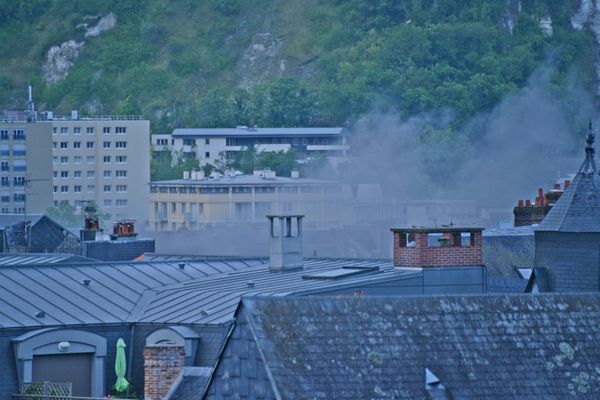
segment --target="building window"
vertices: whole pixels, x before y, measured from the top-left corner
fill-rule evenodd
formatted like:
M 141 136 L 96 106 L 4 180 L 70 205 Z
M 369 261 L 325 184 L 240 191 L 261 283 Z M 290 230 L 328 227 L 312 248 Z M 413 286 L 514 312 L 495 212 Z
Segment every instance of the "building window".
M 83 201 L 81 200 L 75 200 L 74 202 L 74 206 L 77 208 L 81 208 L 83 205 Z
M 116 202 L 116 206 L 119 207 L 126 207 L 127 205 L 127 199 L 117 199 Z
M 116 173 L 116 177 L 123 178 L 127 176 L 127 170 L 117 170 Z
M 110 148 L 110 146 L 111 142 L 109 141 L 104 141 L 103 144 L 103 148 Z
M 63 134 L 67 134 L 68 132 L 68 127 L 61 127 L 60 129 L 60 133 Z
M 127 185 L 116 185 L 116 192 L 126 192 L 127 190 Z
M 103 156 L 103 162 L 106 163 L 110 163 L 111 161 L 111 156 Z
M 52 158 L 52 162 L 53 164 L 57 164 L 58 162 L 58 156 L 53 156 Z
M 125 141 L 116 141 L 115 143 L 115 147 L 118 148 L 126 148 L 127 146 L 127 142 Z
M 60 142 L 60 148 L 63 149 L 67 149 L 68 147 L 68 142 Z
M 103 133 L 106 134 L 110 134 L 111 128 L 109 127 L 103 127 Z
M 13 196 L 13 201 L 18 202 L 24 202 L 25 200 L 25 194 L 23 193 L 14 193 Z
M 103 201 L 103 205 L 106 207 L 111 207 L 112 205 L 112 200 L 110 199 L 106 199 Z
M 104 185 L 103 187 L 103 191 L 106 193 L 111 191 L 111 185 Z
M 95 185 L 87 185 L 87 192 L 90 193 L 94 193 L 95 191 Z
M 95 161 L 95 157 L 93 156 L 87 156 L 87 163 L 89 164 L 93 164 Z
M 66 156 L 61 156 L 60 158 L 61 164 L 67 164 L 68 162 L 68 158 L 70 157 Z
M 115 127 L 115 133 L 120 134 L 125 134 L 126 132 L 126 127 Z
M 173 202 L 171 204 L 171 211 L 172 213 L 176 213 L 176 204 L 177 203 Z
M 81 164 L 81 156 L 74 156 L 74 163 L 77 164 Z
M 193 146 L 195 143 L 194 139 L 188 138 L 184 138 L 183 141 L 183 145 Z
M 111 176 L 111 170 L 104 170 L 103 173 L 104 178 L 110 178 Z
M 81 170 L 77 170 L 75 171 L 74 172 L 74 178 L 81 178 Z
M 26 180 L 26 178 L 24 177 L 19 176 L 17 177 L 13 177 L 13 185 L 16 186 L 25 186 Z
M 205 152 L 205 158 L 210 158 L 210 152 Z
M 0 185 L 5 187 L 10 186 L 10 184 L 9 177 L 3 176 L 0 180 Z
M 205 145 L 209 145 L 210 143 L 210 139 L 209 138 L 205 138 Z
M 94 128 L 92 127 L 87 127 L 86 129 L 86 133 L 89 134 L 94 134 Z
M 53 186 L 53 192 L 56 193 L 57 193 L 58 190 L 58 186 Z
M 1 130 L 0 131 L 0 140 L 9 140 L 9 135 L 8 130 L 4 129 L 3 129 Z
M 73 129 L 73 133 L 76 134 L 81 134 L 81 127 L 74 127 Z
M 87 173 L 87 178 L 94 178 L 95 175 L 95 171 L 91 170 L 88 170 Z
M 54 170 L 53 173 L 53 178 L 57 178 L 58 176 L 58 171 Z
M 68 178 L 68 171 L 61 171 L 60 174 L 61 174 L 61 178 Z
M 128 156 L 116 156 L 116 162 L 119 163 L 126 163 L 127 157 Z
M 94 142 L 92 141 L 88 141 L 86 144 L 86 148 L 91 149 L 95 148 L 94 147 Z
M 61 186 L 61 193 L 67 193 L 68 191 L 68 185 L 65 185 Z
M 0 162 L 0 170 L 4 172 L 6 172 L 10 171 L 10 169 L 8 161 L 4 161 Z
M 58 142 L 52 142 L 52 145 L 53 149 L 57 149 L 58 147 Z
M 75 185 L 74 188 L 74 192 L 76 193 L 80 193 L 81 191 L 81 187 L 82 189 L 81 185 Z
M 24 129 L 17 129 L 13 130 L 13 140 L 25 140 L 25 134 Z

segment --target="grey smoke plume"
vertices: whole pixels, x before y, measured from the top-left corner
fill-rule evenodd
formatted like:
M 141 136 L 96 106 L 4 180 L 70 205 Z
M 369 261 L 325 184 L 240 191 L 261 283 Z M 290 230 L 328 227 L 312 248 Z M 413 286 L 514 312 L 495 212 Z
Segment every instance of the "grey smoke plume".
M 388 199 L 404 200 L 413 199 L 446 199 L 477 200 L 487 207 L 511 208 L 518 198 L 533 196 L 537 187 L 548 187 L 559 177 L 575 171 L 580 159 L 575 151 L 582 149 L 583 128 L 592 114 L 592 97 L 578 84 L 575 73 L 566 88 L 558 89 L 551 84 L 552 68 L 543 68 L 533 73 L 525 87 L 506 97 L 490 112 L 478 115 L 457 132 L 449 128 L 452 121 L 452 112 L 446 111 L 441 113 L 421 115 L 404 119 L 397 113 L 371 113 L 360 119 L 351 129 L 355 161 L 344 173 L 350 182 L 373 182 L 381 184 Z

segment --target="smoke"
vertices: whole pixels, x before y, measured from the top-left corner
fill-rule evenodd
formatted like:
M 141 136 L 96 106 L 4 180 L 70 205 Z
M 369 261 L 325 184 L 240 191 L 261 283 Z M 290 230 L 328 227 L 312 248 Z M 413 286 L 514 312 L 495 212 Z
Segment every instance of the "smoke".
M 591 95 L 582 88 L 574 73 L 566 86 L 558 88 L 552 82 L 552 68 L 543 67 L 533 73 L 525 87 L 505 97 L 493 110 L 478 115 L 458 129 L 453 128 L 452 111 L 419 115 L 405 119 L 397 112 L 371 113 L 362 117 L 351 128 L 354 161 L 344 170 L 345 180 L 354 183 L 380 183 L 388 200 L 428 200 L 433 199 L 476 200 L 486 207 L 511 208 L 517 199 L 532 196 L 538 187 L 548 187 L 559 177 L 575 171 L 581 160 L 582 139 L 584 126 L 593 114 Z

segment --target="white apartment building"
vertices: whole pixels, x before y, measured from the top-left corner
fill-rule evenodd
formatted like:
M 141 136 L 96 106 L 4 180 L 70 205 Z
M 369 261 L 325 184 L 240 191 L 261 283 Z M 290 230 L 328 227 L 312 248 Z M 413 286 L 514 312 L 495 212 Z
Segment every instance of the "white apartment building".
M 142 223 L 146 222 L 149 197 L 150 166 L 149 121 L 137 116 L 120 116 L 80 117 L 74 112 L 70 118 L 60 118 L 48 117 L 52 124 L 53 201 L 55 205 L 64 199 L 76 207 L 81 207 L 84 201 L 93 201 L 105 212 L 110 213 L 112 218 L 133 218 Z
M 236 128 L 211 128 L 175 129 L 171 135 L 152 135 L 153 151 L 162 151 L 167 150 L 181 152 L 187 157 L 194 157 L 198 159 L 201 166 L 208 164 L 213 164 L 222 157 L 230 158 L 234 157 L 236 153 L 254 145 L 259 152 L 295 149 L 299 159 L 309 159 L 319 154 L 324 155 L 334 164 L 344 159 L 349 148 L 347 142 L 344 127 L 276 128 L 261 128 L 240 126 Z

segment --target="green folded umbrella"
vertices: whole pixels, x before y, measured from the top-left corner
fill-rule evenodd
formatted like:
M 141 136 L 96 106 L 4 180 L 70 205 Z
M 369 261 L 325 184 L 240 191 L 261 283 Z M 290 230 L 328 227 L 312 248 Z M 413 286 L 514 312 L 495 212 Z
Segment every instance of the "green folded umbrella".
M 129 386 L 129 382 L 125 379 L 126 367 L 125 347 L 126 347 L 125 343 L 123 339 L 119 338 L 116 345 L 117 349 L 115 363 L 115 373 L 117 377 L 117 380 L 114 386 L 115 390 L 119 392 L 123 392 L 127 390 Z

